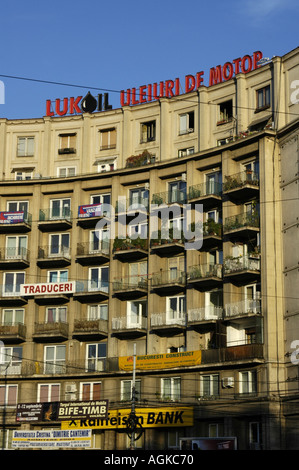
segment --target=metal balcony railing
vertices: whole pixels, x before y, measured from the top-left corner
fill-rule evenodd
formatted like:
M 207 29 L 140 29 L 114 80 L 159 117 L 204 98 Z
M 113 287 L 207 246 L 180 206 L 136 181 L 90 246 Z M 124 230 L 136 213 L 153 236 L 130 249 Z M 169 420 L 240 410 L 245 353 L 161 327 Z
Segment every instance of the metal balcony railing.
M 209 196 L 220 196 L 222 192 L 222 183 L 215 182 L 211 182 L 207 181 L 207 182 L 195 185 L 189 187 L 188 198 L 188 199 L 192 199 Z
M 245 170 L 245 171 L 232 175 L 228 176 L 225 177 L 225 181 L 223 184 L 223 191 L 228 191 L 242 188 L 243 187 L 248 184 L 251 185 L 258 187 L 259 185 L 259 174 L 254 172 L 254 171 L 249 170 Z
M 39 214 L 39 221 L 49 221 L 66 220 L 70 221 L 72 218 L 72 211 L 68 208 L 61 208 L 60 210 L 49 208 L 47 209 L 40 209 Z
M 195 280 L 202 279 L 212 277 L 222 278 L 222 266 L 221 264 L 217 264 L 207 263 L 209 264 L 198 265 L 190 267 L 188 271 L 188 280 Z
M 47 245 L 45 246 L 39 246 L 38 249 L 38 259 L 45 259 L 61 257 L 66 258 L 70 258 L 71 256 L 71 248 L 63 245 Z
M 213 305 L 212 305 L 204 307 L 191 309 L 188 310 L 188 322 L 196 322 L 214 320 L 218 320 L 222 319 L 223 313 L 223 307 L 217 307 Z
M 151 278 L 151 282 L 153 287 L 160 286 L 168 284 L 185 284 L 186 282 L 186 273 L 187 272 L 175 269 L 173 270 L 161 271 L 157 273 L 152 274 Z
M 159 313 L 155 313 L 151 314 L 150 321 L 151 326 L 153 327 L 166 326 L 173 325 L 177 325 L 186 326 L 187 316 L 186 312 L 176 311 L 175 311 L 170 310 L 165 312 Z
M 4 212 L 4 217 L 0 219 L 0 225 L 3 226 L 14 224 L 21 224 L 25 223 L 31 226 L 32 222 L 32 216 L 30 213 L 22 211 L 5 211 L 7 212 L 5 213 L 10 215 L 6 217 Z
M 49 334 L 49 335 L 54 333 L 56 334 L 60 334 L 67 337 L 68 335 L 69 324 L 65 322 L 61 321 L 57 321 L 55 322 L 51 322 L 35 323 L 35 328 L 34 333 L 38 335 L 41 334 Z
M 5 248 L 1 248 L 0 251 L 0 259 L 1 261 L 6 260 L 15 260 L 28 261 L 30 252 L 27 248 L 23 247 L 7 247 Z
M 93 292 L 100 292 L 107 293 L 108 295 L 109 289 L 109 283 L 108 281 L 104 281 L 98 280 L 99 281 L 94 280 L 90 280 L 86 281 L 82 280 L 83 281 L 76 281 L 76 293 Z
M 77 246 L 77 255 L 80 256 L 95 254 L 101 253 L 107 255 L 109 254 L 110 246 L 110 240 L 97 240 L 95 241 L 83 243 L 78 243 Z
M 133 315 L 128 314 L 127 316 L 120 317 L 116 317 L 112 318 L 112 330 L 123 330 L 142 329 L 146 329 L 147 327 L 147 317 L 140 315 Z
M 147 289 L 148 283 L 148 277 L 147 275 L 143 275 L 135 276 L 137 275 L 133 275 L 128 277 L 113 281 L 113 290 L 116 291 L 125 291 L 136 288 L 145 289 Z
M 148 239 L 141 238 L 139 237 L 135 239 L 131 238 L 120 238 L 116 237 L 114 241 L 113 246 L 113 252 L 120 251 L 126 251 L 139 249 L 143 250 L 147 250 L 148 248 Z
M 138 198 L 134 197 L 135 198 L 130 198 L 117 201 L 115 211 L 117 214 L 122 213 L 126 213 L 129 211 L 143 211 L 147 212 L 149 207 L 149 198 L 147 197 L 143 197 L 139 196 Z
M 230 303 L 225 305 L 224 310 L 226 318 L 227 317 L 239 316 L 240 315 L 252 313 L 260 314 L 261 312 L 261 300 L 259 299 L 244 299 L 244 300 L 237 302 Z
M 254 212 L 252 213 L 244 213 L 233 216 L 228 217 L 225 219 L 224 228 L 224 232 L 228 232 L 242 228 L 251 227 L 258 228 L 260 223 L 259 214 Z
M 182 204 L 187 202 L 187 192 L 184 190 L 177 190 L 175 191 L 170 191 L 153 194 L 151 203 L 153 204 L 159 205 L 164 204 L 173 204 L 177 203 Z
M 224 274 L 228 274 L 240 272 L 245 270 L 252 271 L 260 271 L 260 258 L 256 257 L 246 256 L 240 256 L 242 257 L 230 258 L 226 258 L 224 261 Z

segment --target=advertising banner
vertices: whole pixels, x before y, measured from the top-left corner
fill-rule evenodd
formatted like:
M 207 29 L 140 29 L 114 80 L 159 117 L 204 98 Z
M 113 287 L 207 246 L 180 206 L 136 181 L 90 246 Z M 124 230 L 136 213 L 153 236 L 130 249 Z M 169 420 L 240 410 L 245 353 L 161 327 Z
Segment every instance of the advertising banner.
M 136 408 L 135 410 L 136 417 L 138 418 L 138 423 L 144 428 L 193 426 L 193 407 L 174 407 L 152 408 Z M 131 409 L 117 409 L 115 410 L 110 410 L 106 418 L 94 419 L 83 419 L 68 421 L 64 421 L 60 424 L 62 429 L 97 429 L 106 430 L 104 429 L 117 430 L 126 429 L 129 416 L 131 412 Z
M 84 430 L 55 430 L 17 431 L 13 431 L 12 442 L 12 448 L 41 448 L 45 449 L 62 448 L 66 448 L 91 447 L 91 442 L 92 432 L 89 428 Z
M 15 212 L 0 212 L 0 223 L 3 224 L 7 224 L 20 223 L 24 221 L 24 212 L 22 211 L 17 211 Z
M 171 353 L 152 355 L 142 355 L 136 356 L 136 369 L 143 370 L 163 369 L 184 366 L 192 366 L 196 365 L 201 364 L 201 351 L 180 352 L 176 353 Z M 125 356 L 119 358 L 119 366 L 120 370 L 124 370 L 128 371 L 133 369 L 133 356 Z
M 16 421 L 18 422 L 35 421 L 40 421 L 42 420 L 43 412 L 43 403 L 22 403 L 24 404 L 19 404 L 17 405 L 16 416 Z
M 20 287 L 20 296 L 41 295 L 69 294 L 75 292 L 75 282 L 60 282 L 62 283 L 48 282 L 50 283 L 27 284 L 22 284 Z
M 58 420 L 65 420 L 76 419 L 80 418 L 83 419 L 106 418 L 108 413 L 108 400 L 93 400 L 95 401 L 77 402 L 79 401 L 71 402 L 61 402 L 58 404 L 57 417 Z
M 229 437 L 207 438 L 196 437 L 192 438 L 180 438 L 180 449 L 183 450 L 236 450 L 236 445 L 237 441 L 236 437 Z
M 100 204 L 90 204 L 88 205 L 83 205 L 79 206 L 78 211 L 78 217 L 81 218 L 96 217 L 100 217 L 102 214 L 102 205 Z

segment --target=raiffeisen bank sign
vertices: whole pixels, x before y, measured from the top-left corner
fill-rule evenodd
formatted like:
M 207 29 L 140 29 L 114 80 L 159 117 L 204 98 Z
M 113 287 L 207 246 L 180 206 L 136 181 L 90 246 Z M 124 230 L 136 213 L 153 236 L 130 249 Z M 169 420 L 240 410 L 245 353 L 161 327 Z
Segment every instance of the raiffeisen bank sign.
M 193 75 L 189 74 L 185 76 L 184 87 L 183 87 L 179 78 L 172 80 L 161 81 L 158 83 L 144 85 L 137 87 L 129 88 L 120 92 L 120 103 L 121 107 L 128 106 L 132 106 L 149 102 L 163 98 L 171 98 L 180 95 L 182 89 L 185 93 L 189 93 L 204 85 L 204 72 L 202 71 Z M 89 92 L 85 97 L 81 96 L 61 99 L 56 99 L 54 106 L 51 100 L 47 100 L 46 105 L 46 116 L 63 116 L 67 114 L 71 114 L 89 113 L 105 111 L 113 108 L 109 103 L 109 98 L 108 93 L 100 94 L 95 97 Z M 229 80 L 240 73 L 246 74 L 259 67 L 259 62 L 263 56 L 262 52 L 257 51 L 250 55 L 245 55 L 230 62 L 226 62 L 223 66 L 219 65 L 210 69 L 209 78 L 209 87 Z

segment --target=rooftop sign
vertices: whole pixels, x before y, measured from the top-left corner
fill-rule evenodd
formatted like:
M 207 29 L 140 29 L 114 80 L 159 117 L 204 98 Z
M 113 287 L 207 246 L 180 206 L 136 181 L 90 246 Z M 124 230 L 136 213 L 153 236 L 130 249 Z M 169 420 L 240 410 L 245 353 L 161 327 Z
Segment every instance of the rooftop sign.
M 142 85 L 138 87 L 120 91 L 120 103 L 121 107 L 145 103 L 162 98 L 170 98 L 180 95 L 182 89 L 184 89 L 184 93 L 189 93 L 203 86 L 204 78 L 204 73 L 202 70 L 194 75 L 190 74 L 185 76 L 184 87 L 182 85 L 179 78 L 172 80 L 161 81 L 157 83 Z M 102 94 L 98 94 L 97 98 L 92 95 L 89 91 L 85 97 L 81 96 L 54 100 L 56 105 L 52 106 L 52 100 L 47 100 L 46 105 L 46 116 L 63 116 L 67 114 L 75 114 L 99 112 L 113 109 L 109 102 L 108 93 L 104 93 L 104 100 Z M 226 62 L 223 66 L 219 65 L 210 69 L 209 78 L 209 87 L 229 80 L 240 73 L 246 74 L 258 68 L 263 55 L 259 50 L 250 55 L 237 58 L 230 62 Z

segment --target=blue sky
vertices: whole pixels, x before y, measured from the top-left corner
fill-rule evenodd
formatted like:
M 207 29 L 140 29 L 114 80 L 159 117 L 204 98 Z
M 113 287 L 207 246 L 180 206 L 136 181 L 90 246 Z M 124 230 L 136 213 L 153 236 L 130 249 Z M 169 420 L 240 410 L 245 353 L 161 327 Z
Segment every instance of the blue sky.
M 248 0 L 204 1 L 152 0 L 148 2 L 133 0 L 105 2 L 101 0 L 52 0 L 48 2 L 33 0 L 1 1 L 0 28 L 0 76 L 5 88 L 5 103 L 0 105 L 0 116 L 10 119 L 35 118 L 44 116 L 46 111 L 46 100 L 83 95 L 90 89 L 94 94 L 109 89 L 109 99 L 114 109 L 120 106 L 119 90 L 177 78 L 184 79 L 185 75 L 204 71 L 206 86 L 210 68 L 258 50 L 262 51 L 265 57 L 281 56 L 299 46 L 298 28 L 299 4 L 298 0 Z M 7 76 L 77 85 L 78 87 L 56 85 L 12 78 Z M 91 88 L 99 88 L 98 92 Z

